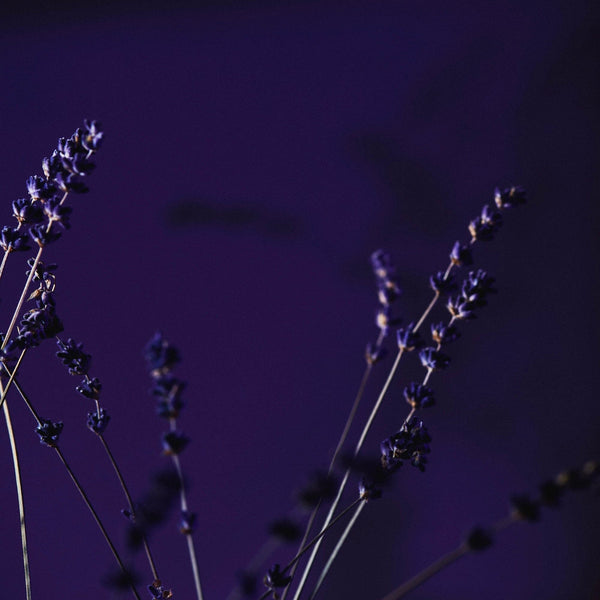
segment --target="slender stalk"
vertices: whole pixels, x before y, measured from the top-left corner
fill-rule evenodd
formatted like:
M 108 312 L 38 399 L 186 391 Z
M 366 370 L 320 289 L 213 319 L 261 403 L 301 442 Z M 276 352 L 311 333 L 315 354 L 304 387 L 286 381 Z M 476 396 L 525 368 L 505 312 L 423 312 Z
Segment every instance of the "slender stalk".
M 453 550 L 444 555 L 406 582 L 385 596 L 382 600 L 398 600 L 435 575 L 445 568 L 456 562 L 459 558 L 472 551 L 467 543 L 464 542 Z M 512 513 L 493 524 L 490 528 L 495 533 L 499 532 L 513 524 L 521 520 L 516 513 Z
M 7 368 L 4 362 L 1 362 L 3 368 L 9 375 L 9 379 L 4 387 L 1 392 L 0 401 L 0 406 L 2 406 L 4 402 L 9 389 L 13 382 L 19 367 L 23 359 L 27 349 L 25 347 L 22 351 L 12 372 Z
M 91 513 L 114 557 L 123 573 L 128 577 L 130 586 L 133 594 L 137 600 L 141 600 L 134 583 L 130 576 L 119 555 L 101 520 L 90 501 L 82 486 L 67 462 L 62 452 L 58 446 L 54 446 L 56 453 L 63 464 L 87 507 Z
M 372 423 L 394 376 L 398 367 L 401 358 L 403 354 L 403 349 L 400 349 L 381 392 L 364 427 L 354 452 L 355 458 L 360 451 Z M 336 496 L 331 506 L 323 526 L 323 528 L 327 527 L 338 505 L 350 475 L 350 467 L 345 472 Z M 314 548 L 309 558 L 297 588 L 294 600 L 298 600 L 311 568 L 321 543 L 317 543 Z
M 341 549 L 360 514 L 366 505 L 366 503 L 362 503 L 356 507 L 355 512 L 350 520 L 327 561 L 317 581 L 309 600 L 313 600 L 317 594 L 332 565 Z
M 360 503 L 366 501 L 360 496 L 341 512 L 325 527 L 303 548 L 295 556 L 286 566 L 283 570 L 284 573 L 289 570 L 301 557 L 305 553 L 315 544 L 320 541 L 330 528 L 331 528 L 351 510 Z
M 413 590 L 445 568 L 455 562 L 470 551 L 466 543 L 462 543 L 458 547 L 444 555 L 419 573 L 384 597 L 382 600 L 398 600 Z
M 191 532 L 185 534 L 187 542 L 188 551 L 192 568 L 194 581 L 198 600 L 203 600 L 203 596 L 201 586 L 197 558 L 195 548 Z M 172 457 L 178 476 L 180 484 L 180 506 L 182 512 L 188 512 L 188 507 L 183 474 L 179 457 L 174 453 Z
M 2 406 L 11 447 L 19 511 L 23 563 L 25 583 L 26 599 L 31 600 L 31 582 L 27 541 L 24 500 L 23 496 L 21 472 L 16 442 L 9 411 L 8 403 L 4 402 Z M 4 387 L 0 384 L 0 390 Z
M 326 533 L 330 529 L 350 511 L 360 503 L 366 501 L 360 496 L 343 510 L 307 544 L 295 556 L 280 572 L 284 574 L 293 567 L 306 552 L 323 538 Z M 260 598 L 259 600 L 265 599 L 271 592 L 271 590 L 267 590 Z
M 102 434 L 97 434 L 106 452 L 110 462 L 116 474 L 127 501 L 129 509 L 133 517 L 135 518 L 135 511 L 131 495 L 126 484 L 121 471 L 107 443 Z M 142 533 L 142 540 L 150 567 L 155 581 L 160 579 L 146 536 L 146 535 Z
M 3 274 L 6 262 L 7 262 L 8 256 L 11 252 L 9 250 L 5 250 L 4 253 L 0 266 L 0 280 Z
M 364 394 L 365 389 L 373 367 L 374 362 L 368 361 L 364 372 L 354 401 L 348 416 L 343 430 L 329 464 L 328 471 L 328 475 L 332 473 L 334 466 L 346 440 L 357 411 Z M 316 516 L 321 504 L 320 500 L 312 511 L 310 516 L 302 539 L 299 548 L 304 546 L 314 523 Z M 379 348 L 383 342 L 384 334 L 382 329 L 378 337 L 375 347 Z M 295 563 L 290 574 L 293 577 L 299 563 Z M 283 592 L 281 600 L 285 600 L 289 587 L 289 585 Z

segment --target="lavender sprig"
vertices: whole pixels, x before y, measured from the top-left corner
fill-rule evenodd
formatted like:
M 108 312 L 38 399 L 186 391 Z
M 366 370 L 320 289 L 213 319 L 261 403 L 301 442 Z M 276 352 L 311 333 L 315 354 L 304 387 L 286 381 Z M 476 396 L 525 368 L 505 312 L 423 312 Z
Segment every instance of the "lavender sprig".
M 157 411 L 160 416 L 169 420 L 170 430 L 163 435 L 163 452 L 171 458 L 179 480 L 180 507 L 182 520 L 180 528 L 180 532 L 185 536 L 198 600 L 203 600 L 197 557 L 192 534 L 196 516 L 189 509 L 183 472 L 179 455 L 187 445 L 189 439 L 183 434 L 177 430 L 177 417 L 183 405 L 183 401 L 180 395 L 186 384 L 173 377 L 171 372 L 174 366 L 180 362 L 180 352 L 166 340 L 160 332 L 156 332 L 146 346 L 144 352 L 150 375 L 153 381 L 152 393 L 159 398 Z
M 450 279 L 453 268 L 473 264 L 472 247 L 476 241 L 491 241 L 503 221 L 500 216 L 485 206 L 480 216 L 468 224 L 471 237 L 469 244 L 463 244 L 458 241 L 454 244 L 450 253 L 450 262 L 445 272 L 436 274 L 430 281 L 435 294 L 433 298 L 414 327 L 409 328 L 400 341 L 408 340 L 409 334 L 416 334 L 439 299 L 442 289 L 448 289 L 452 287 Z M 362 431 L 355 449 L 354 456 L 358 455 L 384 398 L 395 375 L 400 361 L 408 345 L 399 343 L 399 349 L 387 379 Z M 422 385 L 426 384 L 433 370 L 446 367 L 449 360 L 438 348 L 425 349 L 420 352 L 421 362 L 428 370 Z M 525 202 L 525 193 L 522 188 L 514 187 L 503 191 L 495 190 L 494 197 L 498 209 L 502 210 Z M 293 600 L 298 600 L 319 547 L 317 543 L 306 566 Z M 340 499 L 350 473 L 347 469 L 342 481 L 336 497 L 325 520 L 325 525 L 330 520 Z M 323 571 L 311 596 L 311 600 L 316 594 L 326 574 Z M 487 293 L 492 287 L 481 284 L 480 292 Z M 408 422 L 416 410 L 414 406 L 403 424 Z M 466 286 L 466 293 L 471 292 L 471 286 Z M 328 560 L 326 569 L 331 566 L 332 561 Z M 454 325 L 451 319 L 449 326 Z M 465 292 L 465 283 L 462 290 Z
M 513 495 L 510 500 L 511 508 L 509 514 L 492 525 L 488 527 L 475 526 L 469 531 L 464 540 L 459 546 L 432 563 L 419 573 L 385 596 L 382 600 L 399 600 L 445 568 L 449 566 L 470 552 L 480 552 L 491 547 L 497 534 L 515 523 L 524 521 L 535 522 L 539 520 L 542 509 L 547 508 L 556 508 L 559 504 L 559 499 L 568 491 L 577 491 L 589 488 L 596 483 L 600 474 L 600 462 L 591 460 L 587 462 L 580 468 L 559 473 L 554 479 L 545 481 L 538 486 L 538 497 L 532 498 L 528 495 Z
M 86 424 L 89 430 L 96 434 L 113 468 L 125 497 L 128 507 L 128 511 L 131 520 L 135 522 L 136 511 L 130 492 L 123 475 L 104 435 L 108 425 L 110 417 L 105 408 L 101 407 L 99 401 L 102 388 L 100 380 L 96 377 L 90 377 L 90 372 L 92 360 L 92 356 L 84 352 L 82 344 L 69 337 L 66 342 L 57 337 L 57 345 L 59 349 L 56 355 L 67 369 L 69 374 L 73 376 L 84 376 L 83 381 L 76 387 L 76 391 L 85 397 L 95 402 L 95 410 L 88 412 Z M 142 533 L 142 542 L 152 574 L 153 582 L 161 581 L 146 534 Z

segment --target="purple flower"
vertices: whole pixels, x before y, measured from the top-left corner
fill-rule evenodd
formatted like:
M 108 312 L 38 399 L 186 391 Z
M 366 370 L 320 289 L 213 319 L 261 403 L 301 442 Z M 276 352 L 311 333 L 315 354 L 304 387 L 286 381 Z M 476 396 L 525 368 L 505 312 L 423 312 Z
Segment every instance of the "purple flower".
M 387 354 L 387 350 L 380 345 L 375 346 L 368 342 L 365 352 L 365 357 L 367 364 L 371 365 L 375 364 L 383 359 Z
M 487 305 L 486 296 L 491 293 L 497 293 L 493 286 L 495 279 L 479 268 L 478 270 L 469 272 L 468 277 L 464 280 L 462 285 L 461 294 L 465 301 L 476 307 L 481 307 Z
M 98 378 L 94 377 L 93 380 L 86 376 L 86 378 L 82 381 L 80 385 L 76 387 L 76 391 L 88 398 L 95 401 L 99 400 L 100 394 L 102 387 L 101 383 Z
M 480 216 L 470 222 L 469 229 L 472 237 L 472 241 L 491 241 L 502 224 L 502 217 L 500 213 L 496 211 L 491 211 L 487 205 L 485 205 Z
M 43 206 L 44 213 L 51 224 L 57 223 L 64 229 L 70 229 L 70 216 L 72 212 L 72 208 L 61 204 L 61 200 L 57 198 L 53 198 L 46 201 Z
M 394 267 L 393 267 L 390 254 L 386 252 L 382 249 L 378 249 L 370 255 L 371 263 L 375 276 L 379 279 L 388 279 L 394 272 Z
M 4 225 L 0 233 L 0 246 L 5 252 L 20 251 L 25 251 L 30 249 L 28 236 L 16 229 Z
M 362 500 L 366 501 L 379 498 L 383 495 L 381 489 L 372 482 L 365 478 L 363 478 L 359 484 L 359 496 Z
M 438 351 L 435 348 L 429 347 L 420 351 L 419 357 L 423 366 L 428 369 L 434 370 L 443 369 L 448 366 L 450 359 L 448 356 Z
M 457 241 L 454 245 L 451 251 L 450 255 L 450 259 L 453 265 L 458 266 L 463 266 L 473 264 L 472 253 L 470 246 L 459 244 L 461 243 Z
M 40 224 L 32 226 L 29 233 L 33 240 L 41 247 L 43 247 L 59 239 L 61 235 L 61 232 L 57 230 L 55 222 L 51 220 L 49 228 L 46 224 Z
M 526 193 L 523 187 L 517 186 L 506 188 L 501 191 L 498 187 L 494 191 L 494 200 L 497 207 L 502 210 L 503 209 L 521 205 L 526 203 Z
M 84 119 L 84 130 L 80 133 L 81 143 L 86 150 L 90 152 L 95 152 L 100 146 L 102 142 L 104 134 L 101 130 L 101 125 L 98 121 Z
M 13 215 L 19 223 L 28 224 L 34 224 L 41 223 L 45 219 L 39 202 L 35 202 L 29 198 L 20 198 L 12 202 Z
M 187 384 L 172 375 L 162 375 L 154 379 L 154 385 L 151 391 L 153 395 L 158 397 L 157 413 L 162 417 L 169 418 L 176 418 L 185 404 L 181 396 Z
M 69 374 L 74 375 L 86 375 L 89 371 L 92 356 L 83 352 L 83 344 L 79 343 L 69 337 L 66 343 L 59 339 L 57 340 L 57 344 L 60 349 L 56 354 L 56 355 L 68 369 Z
M 40 438 L 40 442 L 50 447 L 56 447 L 61 433 L 64 426 L 63 422 L 55 422 L 45 419 L 40 419 L 40 422 L 35 431 Z
M 411 323 L 407 326 L 397 330 L 397 343 L 400 350 L 408 351 L 412 351 L 422 346 L 422 341 L 418 332 L 414 332 L 414 323 Z
M 429 444 L 431 438 L 422 420 L 413 417 L 410 421 L 403 426 L 397 433 L 383 441 L 380 446 L 382 455 L 381 460 L 383 467 L 388 470 L 393 470 L 402 465 L 402 461 L 409 460 L 413 466 L 424 472 L 427 460 L 425 455 L 430 454 L 430 448 Z
M 403 394 L 408 404 L 415 409 L 431 407 L 435 404 L 435 401 L 432 390 L 428 387 L 420 383 L 412 382 L 407 386 L 405 388 Z
M 92 411 L 88 413 L 87 426 L 91 431 L 99 435 L 103 433 L 107 428 L 110 417 L 106 411 L 100 407 L 98 415 L 98 411 Z
M 168 372 L 181 360 L 179 351 L 164 338 L 161 332 L 156 332 L 144 349 L 144 355 L 152 375 L 155 377 Z
M 456 289 L 456 284 L 453 275 L 451 274 L 446 275 L 445 273 L 441 271 L 430 277 L 430 285 L 433 290 L 439 294 L 448 293 Z
M 189 438 L 180 432 L 170 431 L 170 432 L 163 434 L 162 440 L 163 448 L 163 453 L 166 455 L 177 455 L 181 453 L 189 443 Z
M 20 325 L 18 338 L 22 344 L 22 347 L 30 347 L 37 346 L 42 340 L 51 338 L 62 332 L 64 328 L 62 323 L 56 314 L 53 301 L 50 295 L 46 294 L 45 298 L 47 303 L 40 307 L 30 310 L 23 315 Z
M 455 325 L 448 325 L 441 322 L 437 323 L 431 323 L 431 333 L 433 341 L 440 345 L 456 340 L 460 335 Z
M 275 564 L 269 569 L 263 580 L 266 587 L 270 589 L 283 588 L 287 586 L 291 581 L 292 577 L 284 574 L 279 564 Z
M 466 300 L 461 295 L 454 298 L 449 298 L 446 307 L 454 319 L 470 319 L 475 318 L 474 311 L 474 305 Z

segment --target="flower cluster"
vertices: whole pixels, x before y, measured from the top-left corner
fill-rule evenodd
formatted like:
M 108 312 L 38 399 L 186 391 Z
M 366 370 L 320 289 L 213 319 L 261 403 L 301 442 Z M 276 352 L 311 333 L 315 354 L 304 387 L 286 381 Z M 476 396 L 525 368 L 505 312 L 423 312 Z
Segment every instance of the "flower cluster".
M 431 438 L 422 420 L 414 417 L 405 423 L 397 433 L 386 439 L 380 444 L 381 454 L 381 461 L 384 468 L 388 470 L 394 470 L 402 465 L 404 461 L 409 460 L 413 466 L 424 472 L 427 461 L 426 455 L 430 453 L 430 446 Z
M 371 258 L 371 264 L 376 281 L 379 305 L 376 314 L 375 322 L 380 332 L 378 339 L 374 344 L 368 344 L 366 352 L 366 359 L 368 364 L 373 364 L 381 359 L 385 354 L 382 346 L 384 339 L 387 335 L 391 327 L 399 324 L 399 318 L 392 316 L 392 306 L 401 294 L 401 290 L 394 278 L 394 268 L 392 264 L 390 255 L 380 249 L 372 253 Z
M 69 192 L 83 193 L 88 190 L 82 179 L 91 173 L 94 167 L 90 157 L 99 148 L 103 138 L 103 133 L 98 122 L 85 120 L 83 128 L 78 128 L 69 139 L 60 138 L 57 147 L 49 157 L 44 158 L 42 164 L 43 176 L 35 175 L 29 177 L 26 182 L 28 197 L 20 198 L 13 202 L 13 215 L 17 221 L 17 227 L 4 227 L 0 235 L 0 245 L 5 252 L 22 251 L 29 249 L 28 238 L 32 239 L 40 248 L 60 238 L 61 230 L 70 228 L 70 216 L 73 208 L 63 205 Z
M 89 373 L 91 366 L 92 357 L 83 351 L 83 344 L 69 338 L 66 342 L 57 337 L 57 344 L 59 349 L 56 355 L 67 368 L 70 375 L 77 376 L 85 376 L 79 385 L 75 388 L 78 393 L 87 398 L 94 401 L 96 405 L 95 410 L 88 412 L 86 425 L 91 431 L 99 435 L 103 434 L 109 423 L 110 417 L 106 410 L 100 406 L 99 402 L 102 386 L 100 380 L 96 377 L 90 377 Z
M 492 240 L 503 222 L 501 211 L 525 203 L 525 193 L 522 188 L 514 187 L 502 191 L 494 190 L 495 209 L 486 204 L 479 215 L 470 221 L 468 228 L 471 235 L 469 243 L 454 242 L 449 255 L 450 263 L 446 270 L 435 273 L 429 280 L 435 296 L 417 325 L 413 323 L 397 330 L 397 342 L 400 353 L 417 350 L 420 362 L 427 372 L 422 382 L 410 382 L 404 389 L 404 398 L 412 409 L 399 432 L 381 442 L 381 460 L 384 467 L 392 472 L 407 459 L 420 470 L 424 471 L 430 449 L 431 438 L 422 421 L 413 417 L 414 411 L 433 406 L 435 402 L 433 391 L 427 385 L 432 372 L 446 369 L 450 363 L 450 357 L 441 349 L 461 336 L 455 322 L 474 318 L 476 310 L 486 306 L 488 295 L 495 293 L 494 280 L 486 271 L 479 269 L 469 271 L 460 286 L 460 293 L 455 296 L 449 295 L 458 288 L 452 272 L 456 268 L 473 265 L 472 247 L 476 242 Z M 448 322 L 433 322 L 430 327 L 433 345 L 427 347 L 417 331 L 419 327 L 442 294 L 449 294 L 446 307 L 450 315 Z M 389 270 L 384 262 L 380 270 L 383 275 Z
M 22 315 L 17 331 L 17 336 L 13 336 L 5 345 L 4 350 L 6 356 L 16 351 L 36 347 L 45 339 L 53 338 L 64 329 L 62 322 L 56 313 L 56 306 L 53 294 L 55 287 L 55 273 L 56 265 L 44 265 L 41 261 L 37 261 L 34 269 L 34 260 L 30 259 L 27 264 L 31 267 L 26 276 L 31 275 L 33 281 L 39 283 L 37 288 L 28 298 L 35 303 L 35 307 L 28 310 Z

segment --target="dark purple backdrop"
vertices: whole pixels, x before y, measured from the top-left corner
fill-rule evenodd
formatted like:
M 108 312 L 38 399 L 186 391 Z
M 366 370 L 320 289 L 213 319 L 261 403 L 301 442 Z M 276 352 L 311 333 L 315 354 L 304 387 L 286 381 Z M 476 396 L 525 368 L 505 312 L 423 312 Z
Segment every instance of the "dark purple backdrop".
M 137 497 L 146 489 L 149 475 L 166 461 L 158 451 L 163 424 L 157 419 L 140 350 L 157 327 L 181 349 L 184 359 L 176 374 L 190 382 L 182 425 L 193 440 L 182 459 L 191 483 L 190 501 L 200 517 L 196 537 L 206 600 L 225 599 L 239 571 L 266 539 L 265 525 L 293 507 L 293 493 L 314 469 L 326 467 L 362 373 L 364 345 L 376 335 L 372 317 L 376 301 L 368 257 L 375 248 L 386 247 L 397 261 L 405 320 L 416 319 L 429 300 L 428 276 L 445 267 L 452 242 L 469 237 L 465 226 L 492 197 L 493 187 L 517 183 L 528 187 L 531 204 L 510 214 L 496 242 L 477 249 L 478 264 L 496 276 L 500 292 L 452 349 L 452 368 L 431 380 L 439 402 L 425 417 L 433 438 L 430 465 L 425 475 L 406 467 L 392 491 L 368 507 L 331 574 L 322 598 L 377 599 L 453 546 L 474 523 L 489 523 L 505 515 L 511 493 L 532 491 L 541 479 L 600 454 L 598 384 L 598 57 L 598 12 L 591 2 L 298 2 L 189 6 L 180 1 L 167 8 L 61 6 L 6 15 L 0 22 L 0 168 L 4 200 L 3 223 L 10 223 L 10 201 L 25 194 L 25 177 L 41 171 L 40 160 L 87 117 L 101 119 L 107 133 L 87 195 L 73 198 L 73 228 L 46 254 L 59 265 L 56 301 L 68 335 L 84 342 L 104 385 L 103 399 L 113 418 L 107 435 Z M 509 528 L 488 553 L 466 558 L 413 593 L 413 599 L 600 598 L 598 497 L 569 497 L 560 511 L 545 515 L 540 525 Z M 15 396 L 10 400 L 24 467 L 34 598 L 113 597 L 99 582 L 112 558 L 52 451 L 38 444 L 32 419 Z M 123 527 L 123 502 L 98 443 L 82 424 L 88 407 L 47 345 L 26 360 L 21 377 L 42 415 L 66 422 L 61 444 L 118 541 Z M 24 597 L 12 467 L 6 441 L 1 455 L 2 493 L 0 578 L 4 597 Z M 162 572 L 180 600 L 194 597 L 184 543 L 172 524 L 152 539 Z M 366 447 L 373 452 L 407 414 L 400 392 L 411 370 L 398 378 Z M 8 322 L 22 270 L 14 259 L 0 291 L 4 321 Z M 385 362 L 367 388 L 371 403 L 385 377 Z M 292 550 L 272 557 L 285 564 Z

